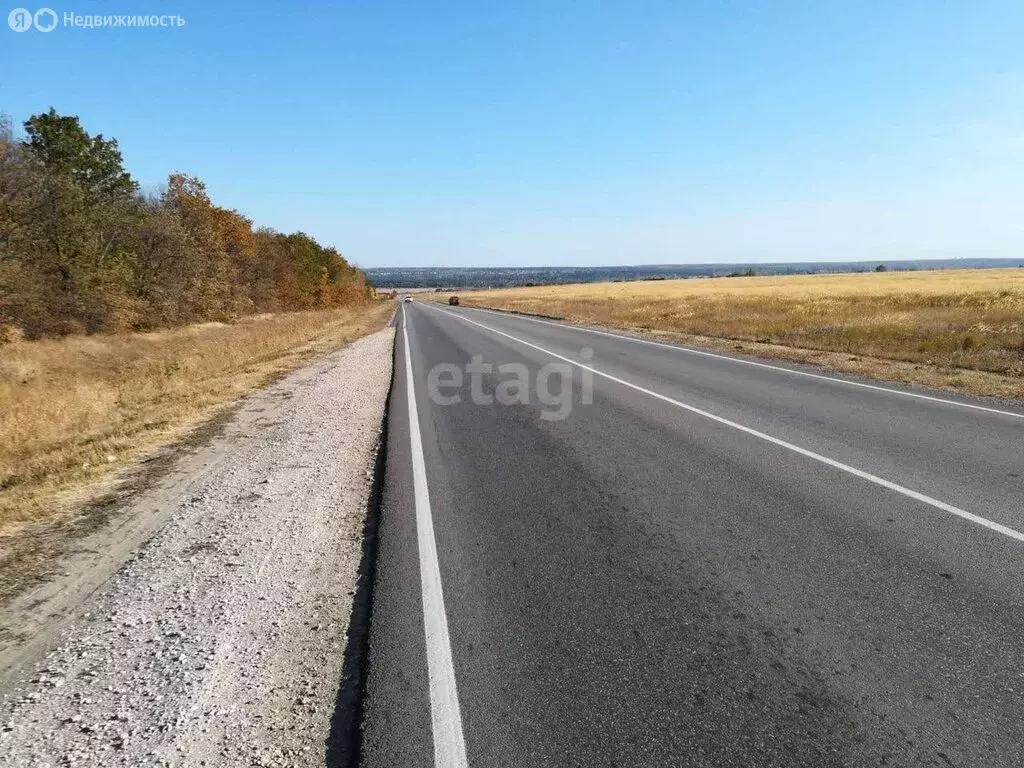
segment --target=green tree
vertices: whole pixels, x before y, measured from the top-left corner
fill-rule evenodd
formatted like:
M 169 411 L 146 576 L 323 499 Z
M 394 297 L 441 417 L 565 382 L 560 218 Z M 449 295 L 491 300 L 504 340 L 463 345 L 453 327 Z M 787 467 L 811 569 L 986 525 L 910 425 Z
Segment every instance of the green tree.
M 125 169 L 116 141 L 88 135 L 76 117 L 61 116 L 53 110 L 32 117 L 24 124 L 27 137 L 23 145 L 28 160 L 39 166 L 43 177 L 42 190 L 32 215 L 33 238 L 30 247 L 23 251 L 20 258 L 48 284 L 51 326 L 41 332 L 120 330 L 133 327 L 145 308 L 132 292 L 135 267 L 134 237 L 138 229 L 137 186 Z
M 137 193 L 138 187 L 123 166 L 123 160 L 116 140 L 103 138 L 102 134 L 92 137 L 83 129 L 77 116 L 61 116 L 51 107 L 49 112 L 33 116 L 24 123 L 28 148 L 50 173 L 69 177 L 84 193 L 94 200 L 129 199 Z

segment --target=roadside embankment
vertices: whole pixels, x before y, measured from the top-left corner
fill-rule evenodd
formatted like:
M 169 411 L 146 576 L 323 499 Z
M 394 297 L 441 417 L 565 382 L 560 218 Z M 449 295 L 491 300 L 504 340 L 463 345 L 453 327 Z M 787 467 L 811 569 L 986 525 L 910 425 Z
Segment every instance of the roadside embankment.
M 208 425 L 224 418 L 239 398 L 312 359 L 382 327 L 393 309 L 391 302 L 374 302 L 339 309 L 247 317 L 231 324 L 209 323 L 151 333 L 83 336 L 0 345 L 0 529 L 0 603 L 35 582 L 66 543 L 107 521 L 109 504 L 129 486 L 164 463 L 168 447 L 196 441 L 210 431 Z
M 117 518 L 134 523 L 128 528 L 98 528 L 59 563 L 65 574 L 22 594 L 0 616 L 6 625 L 28 629 L 22 636 L 6 637 L 0 651 L 7 680 L 0 704 L 0 748 L 6 766 L 77 765 L 131 766 L 148 765 L 322 765 L 345 654 L 346 636 L 363 544 L 363 528 L 391 372 L 394 330 L 388 327 L 357 340 L 244 399 L 218 436 L 181 460 L 162 482 L 139 494 Z M 145 526 L 159 530 L 140 548 L 124 540 L 146 540 Z M 128 559 L 121 568 L 113 552 Z

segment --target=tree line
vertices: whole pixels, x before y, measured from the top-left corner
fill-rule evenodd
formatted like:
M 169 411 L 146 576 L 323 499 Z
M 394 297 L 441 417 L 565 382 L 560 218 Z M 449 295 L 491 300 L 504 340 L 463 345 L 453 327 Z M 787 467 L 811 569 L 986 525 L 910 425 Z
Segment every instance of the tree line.
M 76 116 L 61 116 L 52 109 L 24 122 L 24 137 L 16 138 L 9 118 L 0 114 L 0 331 L 13 329 L 29 338 L 81 333 L 145 330 L 211 320 L 229 320 L 245 314 L 329 308 L 368 300 L 373 292 L 363 272 L 350 264 L 336 249 L 322 246 L 306 233 L 283 234 L 268 228 L 254 228 L 251 221 L 236 211 L 215 205 L 198 177 L 172 173 L 163 192 L 144 196 L 126 169 L 116 140 L 87 133 Z

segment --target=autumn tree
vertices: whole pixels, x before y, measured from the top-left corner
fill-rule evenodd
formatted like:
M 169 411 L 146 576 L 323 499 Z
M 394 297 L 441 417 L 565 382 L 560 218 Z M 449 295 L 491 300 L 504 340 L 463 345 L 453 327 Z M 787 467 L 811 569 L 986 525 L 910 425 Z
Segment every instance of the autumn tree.
M 37 326 L 46 322 L 48 294 L 44 283 L 31 262 L 24 257 L 35 251 L 37 239 L 35 212 L 38 207 L 42 192 L 42 176 L 39 168 L 31 161 L 20 142 L 15 139 L 10 118 L 0 114 L 0 326 L 24 328 L 30 332 Z
M 286 235 L 265 228 L 254 231 L 252 222 L 238 211 L 215 205 L 201 179 L 181 173 L 172 174 L 162 195 L 143 197 L 126 169 L 116 140 L 87 134 L 77 117 L 58 115 L 54 109 L 25 121 L 25 140 L 15 139 L 10 121 L 0 117 L 0 340 L 11 326 L 32 337 L 82 331 L 88 332 L 154 328 L 212 319 L 227 320 L 249 313 L 326 308 L 365 301 L 373 294 L 363 273 L 350 265 L 336 249 L 323 247 L 306 233 Z

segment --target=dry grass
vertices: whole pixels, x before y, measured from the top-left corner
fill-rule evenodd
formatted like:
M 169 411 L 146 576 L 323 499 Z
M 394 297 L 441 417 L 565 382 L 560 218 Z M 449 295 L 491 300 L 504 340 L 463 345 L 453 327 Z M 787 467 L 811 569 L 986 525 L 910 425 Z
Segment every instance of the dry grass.
M 135 463 L 158 448 L 180 440 L 194 428 L 216 417 L 243 395 L 317 355 L 382 327 L 393 308 L 392 302 L 378 302 L 353 308 L 249 317 L 231 325 L 209 323 L 155 333 L 108 336 L 88 336 L 0 345 L 0 540 L 7 539 L 29 524 L 55 522 L 104 490 L 116 472 Z
M 743 351 L 819 364 L 860 374 L 993 395 L 1024 397 L 1024 269 L 898 272 L 836 275 L 725 278 L 566 285 L 462 293 L 463 304 L 552 315 L 576 322 L 608 325 L 722 347 L 740 341 Z

